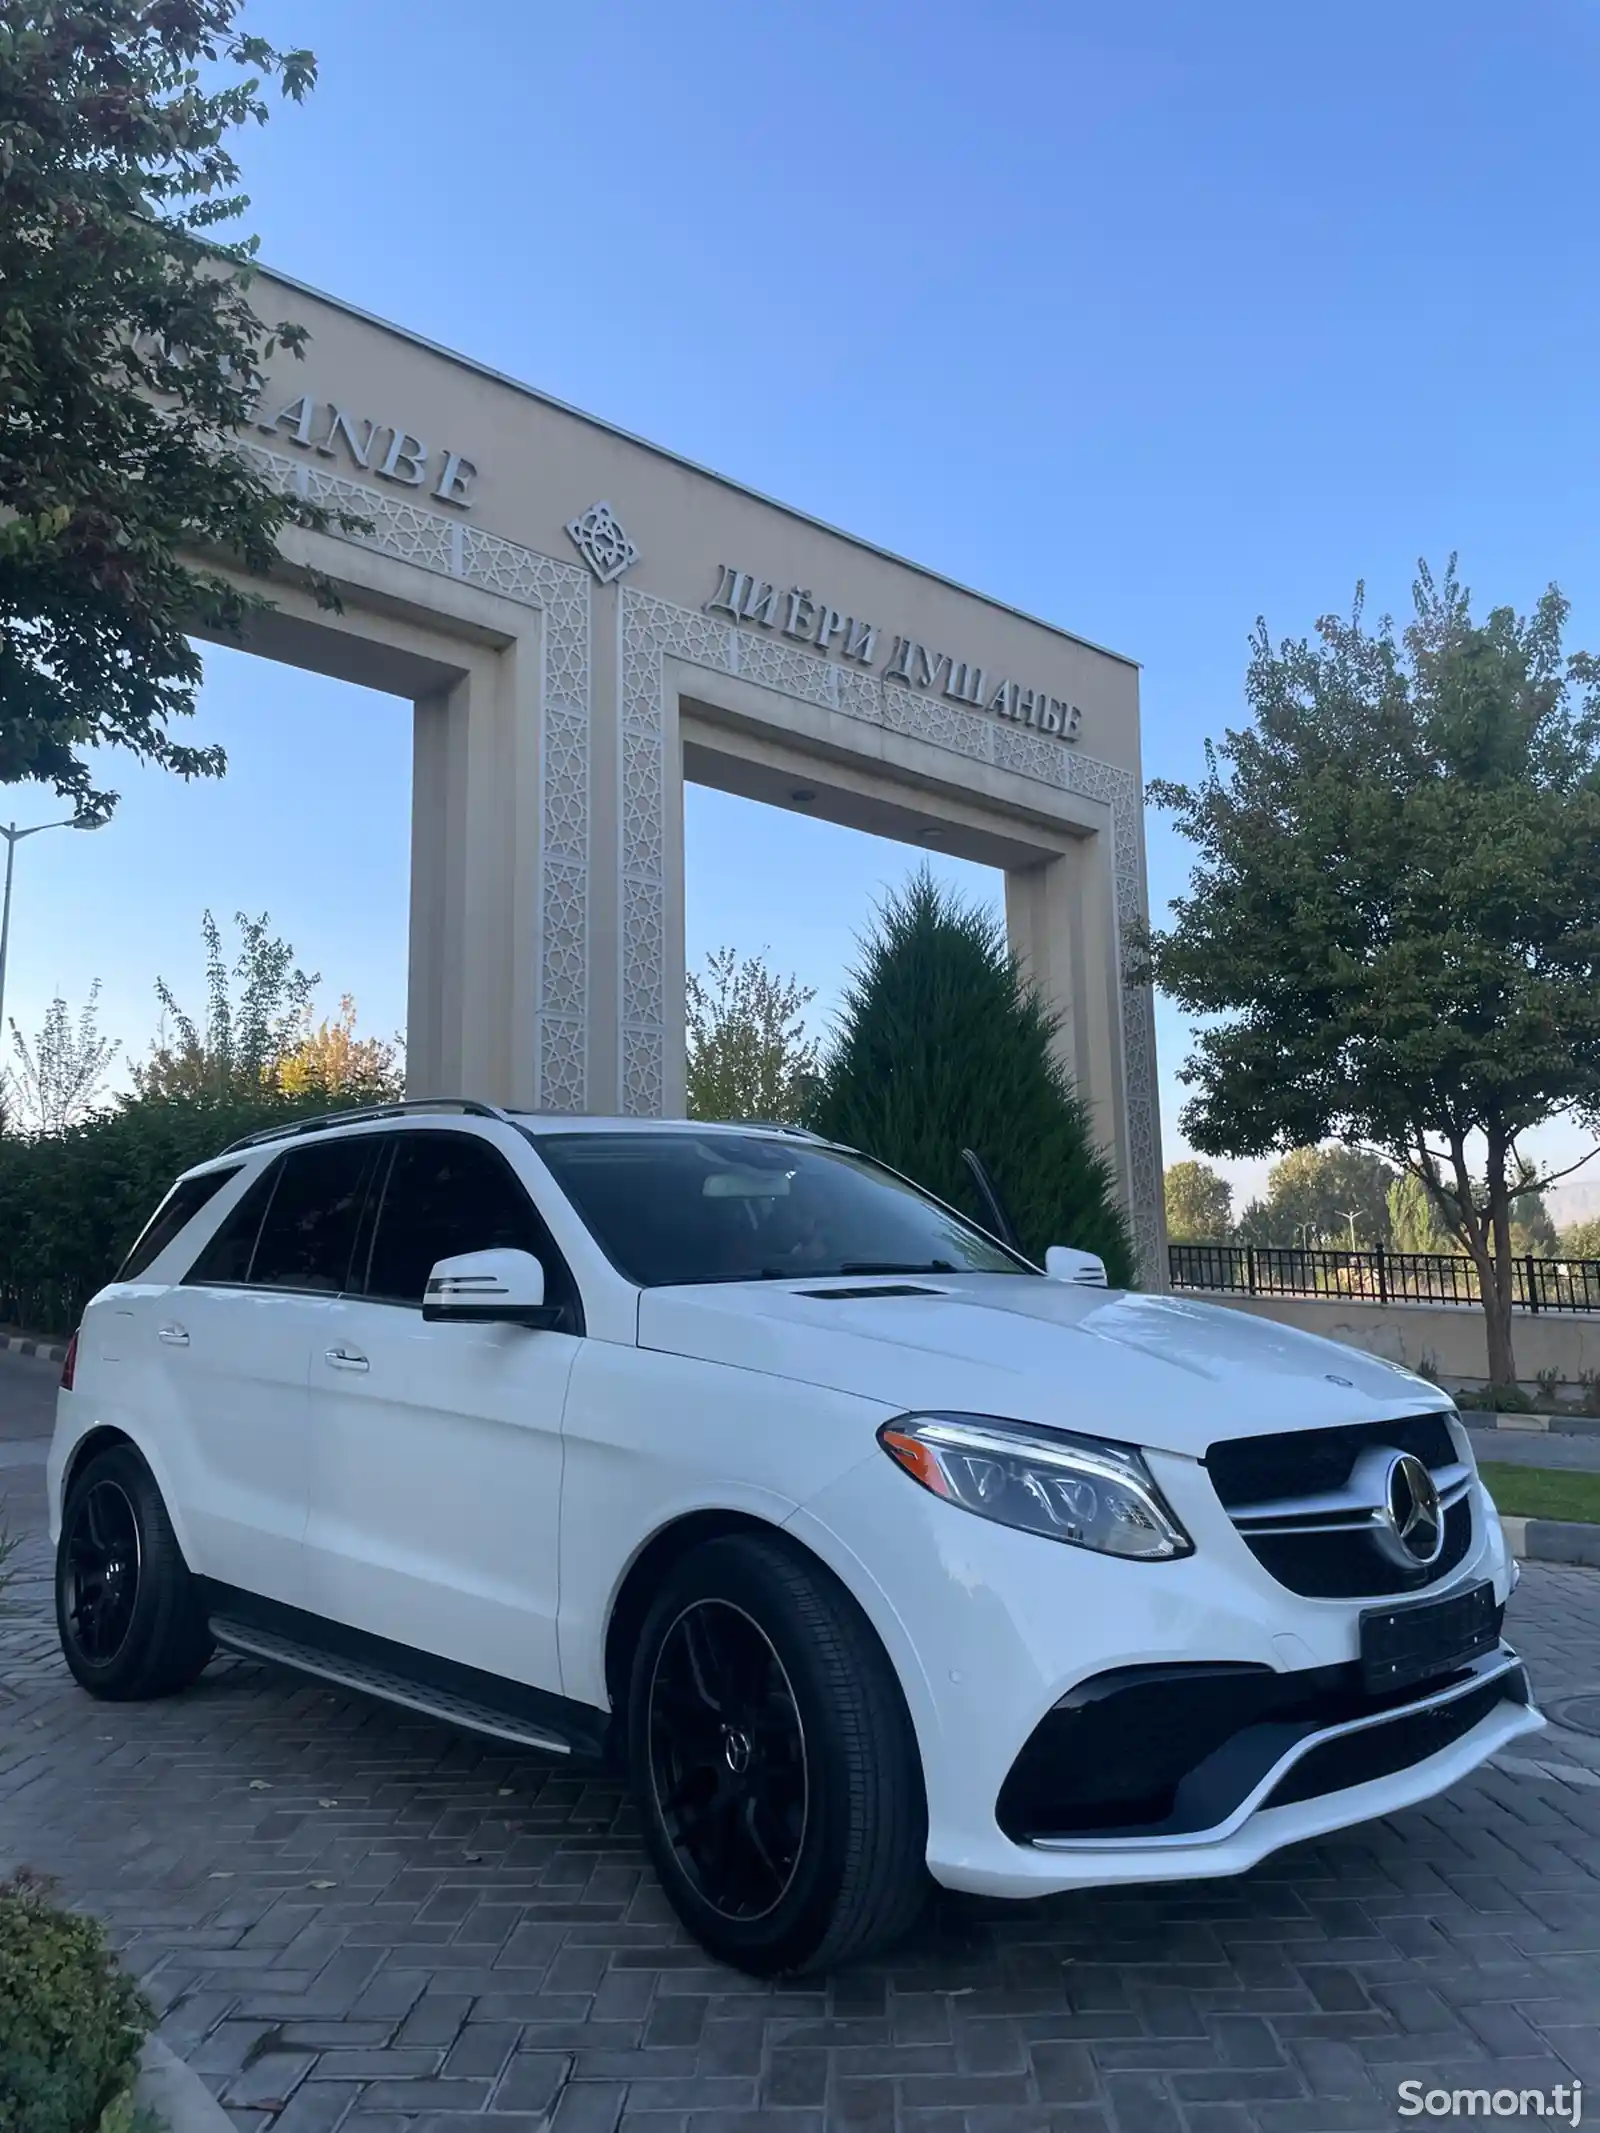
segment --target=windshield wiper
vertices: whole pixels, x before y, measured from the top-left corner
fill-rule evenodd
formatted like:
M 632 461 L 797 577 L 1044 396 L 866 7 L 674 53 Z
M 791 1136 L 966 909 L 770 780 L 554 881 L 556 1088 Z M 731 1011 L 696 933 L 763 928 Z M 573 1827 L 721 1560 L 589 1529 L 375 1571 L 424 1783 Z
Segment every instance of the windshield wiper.
M 858 1261 L 842 1262 L 836 1271 L 841 1275 L 848 1276 L 934 1274 L 950 1274 L 958 1271 L 954 1263 L 942 1260 L 918 1263 L 878 1261 Z

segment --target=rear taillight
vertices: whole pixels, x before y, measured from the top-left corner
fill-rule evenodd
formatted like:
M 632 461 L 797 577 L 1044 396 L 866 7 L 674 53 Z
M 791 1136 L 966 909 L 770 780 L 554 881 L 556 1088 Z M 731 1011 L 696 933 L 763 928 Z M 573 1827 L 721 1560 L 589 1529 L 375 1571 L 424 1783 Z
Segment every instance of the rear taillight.
M 61 1389 L 69 1390 L 73 1388 L 74 1377 L 79 1338 L 79 1334 L 76 1330 L 69 1340 L 63 1362 L 60 1383 Z

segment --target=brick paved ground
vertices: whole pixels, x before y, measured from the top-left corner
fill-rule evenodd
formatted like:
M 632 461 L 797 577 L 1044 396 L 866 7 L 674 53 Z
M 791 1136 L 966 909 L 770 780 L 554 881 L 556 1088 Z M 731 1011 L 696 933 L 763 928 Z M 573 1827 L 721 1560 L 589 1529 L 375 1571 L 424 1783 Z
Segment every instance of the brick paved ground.
M 163 2033 L 222 2097 L 244 2133 L 652 2133 L 1036 2133 L 1350 2133 L 1405 2125 L 1395 2090 L 1407 2076 L 1447 2086 L 1548 2087 L 1577 2075 L 1600 2087 L 1600 1738 L 1554 1730 L 1442 1802 L 1270 1860 L 1245 1880 L 1004 1908 L 948 1899 L 920 1937 L 889 1961 L 823 1982 L 767 1988 L 716 1968 L 683 1937 L 643 1864 L 629 1811 L 611 1786 L 246 1662 L 218 1662 L 188 1696 L 160 1705 L 106 1708 L 80 1695 L 61 1668 L 47 1614 L 47 1549 L 36 1536 L 23 1551 L 17 1614 L 0 1625 L 0 1863 L 31 1863 L 102 1914 L 163 2015 Z M 1530 1567 L 1512 1622 L 1549 1702 L 1587 1692 L 1600 1725 L 1600 1574 Z M 36 1526 L 43 1501 L 38 1466 L 0 1469 L 12 1523 Z

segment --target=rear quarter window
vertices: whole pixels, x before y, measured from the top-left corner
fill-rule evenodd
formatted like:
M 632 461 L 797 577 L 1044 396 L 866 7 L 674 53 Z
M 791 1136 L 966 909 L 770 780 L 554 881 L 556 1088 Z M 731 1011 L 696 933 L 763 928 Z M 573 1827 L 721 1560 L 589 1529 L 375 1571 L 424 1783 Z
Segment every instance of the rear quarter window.
M 143 1274 L 226 1184 L 238 1175 L 242 1166 L 235 1165 L 181 1180 L 172 1187 L 138 1237 L 114 1278 L 120 1283 L 134 1282 Z

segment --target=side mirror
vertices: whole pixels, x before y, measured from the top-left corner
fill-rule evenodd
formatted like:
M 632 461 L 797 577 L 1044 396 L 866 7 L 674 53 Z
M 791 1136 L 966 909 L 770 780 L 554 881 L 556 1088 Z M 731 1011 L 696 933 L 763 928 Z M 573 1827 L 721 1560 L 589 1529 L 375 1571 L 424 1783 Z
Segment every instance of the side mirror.
M 1107 1276 L 1103 1261 L 1093 1254 L 1061 1245 L 1048 1247 L 1045 1257 L 1045 1271 L 1049 1279 L 1074 1285 L 1107 1288 Z
M 435 1264 L 428 1277 L 422 1308 L 424 1321 L 454 1323 L 511 1323 L 533 1328 L 549 1328 L 557 1315 L 545 1302 L 544 1268 L 533 1254 L 517 1249 L 493 1249 L 446 1258 Z

